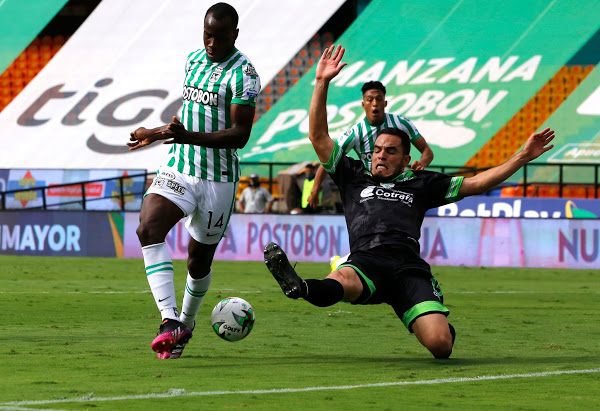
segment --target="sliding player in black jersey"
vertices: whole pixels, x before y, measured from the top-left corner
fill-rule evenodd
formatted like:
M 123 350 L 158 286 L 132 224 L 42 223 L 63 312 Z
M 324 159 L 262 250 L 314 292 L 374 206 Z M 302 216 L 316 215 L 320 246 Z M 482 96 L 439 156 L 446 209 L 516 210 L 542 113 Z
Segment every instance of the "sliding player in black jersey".
M 347 157 L 328 133 L 326 106 L 328 85 L 346 64 L 341 62 L 345 49 L 333 46 L 324 51 L 316 69 L 316 81 L 309 113 L 309 136 L 317 156 L 340 190 L 349 236 L 351 253 L 348 260 L 322 280 L 300 278 L 291 266 L 283 250 L 276 243 L 269 243 L 265 248 L 265 261 L 268 268 L 289 298 L 303 298 L 314 305 L 324 307 L 343 301 L 355 304 L 389 304 L 410 332 L 437 358 L 448 358 L 452 351 L 455 335 L 454 328 L 446 321 L 449 312 L 443 303 L 443 294 L 428 265 L 420 256 L 419 237 L 426 210 L 456 201 L 464 197 L 484 193 L 507 179 L 524 165 L 552 148 L 549 144 L 554 137 L 554 130 L 547 129 L 531 135 L 522 150 L 503 164 L 468 178 L 421 170 L 403 171 L 410 162 L 410 139 L 406 133 L 396 127 L 381 131 L 376 141 L 370 170 L 366 170 L 362 162 Z

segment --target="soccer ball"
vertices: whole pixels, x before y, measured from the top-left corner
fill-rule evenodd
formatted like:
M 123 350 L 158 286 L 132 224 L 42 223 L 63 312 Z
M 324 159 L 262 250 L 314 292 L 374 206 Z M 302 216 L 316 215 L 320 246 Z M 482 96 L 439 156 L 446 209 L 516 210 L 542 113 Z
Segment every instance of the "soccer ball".
M 252 329 L 255 321 L 255 316 L 254 311 L 250 304 L 242 298 L 236 297 L 229 297 L 220 301 L 214 308 L 211 315 L 211 319 L 212 327 L 216 334 L 223 339 L 231 342 L 238 341 L 246 337 Z

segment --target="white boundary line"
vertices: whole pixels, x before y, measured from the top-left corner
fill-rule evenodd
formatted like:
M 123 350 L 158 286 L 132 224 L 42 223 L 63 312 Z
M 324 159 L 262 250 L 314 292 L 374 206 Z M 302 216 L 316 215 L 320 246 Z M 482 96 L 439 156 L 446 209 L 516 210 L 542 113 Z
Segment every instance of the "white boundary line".
M 65 403 L 74 403 L 120 401 L 164 398 L 183 397 L 205 396 L 273 394 L 284 393 L 293 393 L 319 391 L 346 390 L 365 388 L 398 386 L 421 385 L 439 384 L 448 383 L 459 383 L 479 381 L 500 380 L 518 378 L 532 378 L 572 374 L 581 374 L 600 373 L 600 368 L 594 368 L 592 369 L 553 371 L 522 374 L 452 378 L 428 380 L 391 382 L 338 386 L 328 386 L 297 388 L 290 388 L 258 390 L 222 391 L 188 392 L 183 389 L 171 389 L 165 393 L 147 394 L 128 396 L 104 397 L 94 397 L 92 393 L 83 397 L 68 399 L 47 400 L 35 401 L 20 401 L 0 403 L 0 410 L 12 409 L 16 406 L 31 405 L 43 405 Z

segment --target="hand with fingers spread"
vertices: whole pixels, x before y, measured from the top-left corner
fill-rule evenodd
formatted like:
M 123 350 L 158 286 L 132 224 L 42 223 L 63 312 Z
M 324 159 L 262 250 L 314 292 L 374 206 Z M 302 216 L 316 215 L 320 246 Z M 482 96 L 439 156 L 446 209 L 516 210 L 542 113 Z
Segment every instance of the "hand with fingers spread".
M 320 60 L 317 65 L 316 72 L 316 80 L 322 80 L 329 81 L 336 77 L 339 73 L 347 64 L 341 62 L 345 52 L 345 48 L 340 45 L 337 46 L 333 45 L 324 50 Z
M 554 138 L 554 130 L 547 128 L 543 130 L 532 134 L 527 141 L 523 149 L 523 153 L 527 161 L 531 161 L 537 158 L 544 153 L 552 149 L 555 145 L 548 145 Z

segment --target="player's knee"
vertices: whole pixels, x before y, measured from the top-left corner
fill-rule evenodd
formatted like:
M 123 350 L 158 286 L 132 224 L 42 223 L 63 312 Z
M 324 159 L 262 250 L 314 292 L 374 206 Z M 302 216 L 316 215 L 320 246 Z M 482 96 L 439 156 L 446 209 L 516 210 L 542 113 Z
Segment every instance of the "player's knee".
M 452 340 L 452 336 L 448 333 L 439 333 L 428 338 L 428 340 L 424 342 L 426 347 L 432 354 L 435 358 L 442 359 L 449 358 L 452 352 L 453 344 Z
M 142 245 L 147 244 L 149 239 L 150 239 L 150 231 L 145 223 L 140 223 L 136 230 L 136 233 L 140 242 Z
M 153 230 L 151 225 L 141 222 L 136 230 L 136 233 L 142 245 L 148 245 L 158 243 L 164 241 L 164 238 L 158 238 L 156 234 L 156 230 Z

